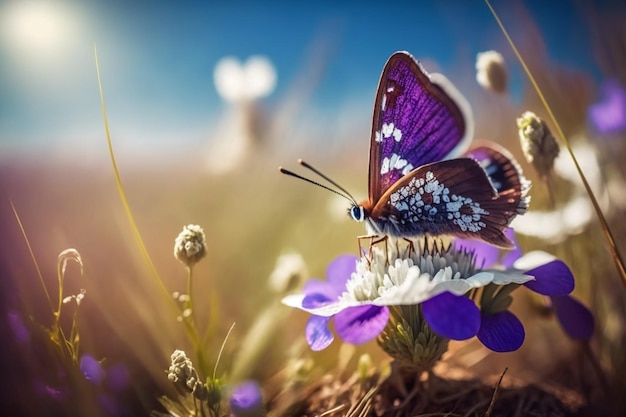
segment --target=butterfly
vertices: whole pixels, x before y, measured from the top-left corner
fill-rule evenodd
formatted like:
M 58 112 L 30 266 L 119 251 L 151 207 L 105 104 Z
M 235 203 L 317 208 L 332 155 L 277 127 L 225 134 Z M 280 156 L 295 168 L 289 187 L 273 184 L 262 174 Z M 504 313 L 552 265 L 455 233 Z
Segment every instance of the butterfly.
M 530 184 L 524 177 L 519 166 L 508 152 L 503 148 L 488 144 L 480 145 L 463 154 L 470 144 L 473 134 L 471 109 L 463 97 L 442 74 L 429 75 L 409 52 L 396 52 L 388 60 L 382 72 L 375 99 L 370 141 L 368 199 L 358 204 L 344 189 L 306 163 L 300 162 L 343 191 L 352 202 L 348 213 L 355 221 L 364 222 L 369 235 L 403 237 L 448 235 L 478 239 L 503 248 L 512 248 L 513 244 L 504 234 L 513 217 L 526 211 L 529 201 L 527 194 Z M 281 168 L 282 172 L 313 182 L 290 172 Z M 332 191 L 342 194 L 323 185 L 315 183 Z

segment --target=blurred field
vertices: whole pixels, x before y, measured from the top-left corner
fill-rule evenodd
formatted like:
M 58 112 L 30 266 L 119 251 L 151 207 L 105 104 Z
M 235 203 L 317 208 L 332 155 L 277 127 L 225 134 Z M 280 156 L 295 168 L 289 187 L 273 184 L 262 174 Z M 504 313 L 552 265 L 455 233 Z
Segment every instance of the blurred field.
M 261 311 L 279 301 L 266 284 L 278 256 L 293 249 L 303 255 L 311 277 L 323 277 L 326 265 L 338 254 L 357 251 L 356 236 L 364 233 L 360 225 L 350 222 L 333 195 L 279 174 L 276 167 L 297 168 L 296 158 L 303 157 L 361 198 L 365 197 L 370 116 L 365 115 L 336 136 L 328 125 L 307 132 L 290 125 L 270 141 L 254 144 L 233 171 L 219 176 L 209 174 L 205 162 L 208 149 L 203 145 L 181 147 L 177 153 L 139 162 L 118 153 L 120 173 L 135 219 L 157 271 L 170 292 L 185 290 L 185 272 L 172 254 L 174 239 L 185 224 L 201 224 L 208 238 L 208 254 L 195 270 L 196 309 L 201 323 L 207 324 L 211 307 L 219 311 L 218 330 L 206 346 L 213 361 L 230 325 L 237 322 L 219 368 L 229 370 L 241 342 Z M 0 218 L 2 234 L 0 257 L 5 311 L 19 311 L 45 323 L 49 316 L 34 266 L 7 200 L 14 202 L 53 298 L 56 281 L 56 256 L 70 246 L 80 251 L 85 265 L 84 279 L 79 280 L 76 268 L 69 267 L 66 294 L 76 294 L 81 287 L 88 291 L 80 312 L 82 349 L 96 357 L 127 364 L 133 376 L 132 392 L 143 408 L 156 407 L 156 396 L 171 389 L 164 372 L 173 349 L 190 349 L 181 327 L 155 284 L 131 232 L 107 160 L 102 133 L 103 156 L 90 167 L 77 158 L 51 159 L 43 155 L 5 160 L 0 167 Z M 578 343 L 568 340 L 552 318 L 546 317 L 541 301 L 520 289 L 513 310 L 522 317 L 527 332 L 525 344 L 519 352 L 508 354 L 489 353 L 476 342 L 452 344 L 450 363 L 466 367 L 476 376 L 498 376 L 507 365 L 509 375 L 516 381 L 541 383 L 575 391 L 583 387 L 597 396 L 597 380 Z M 619 279 L 596 219 L 574 235 L 552 244 L 529 236 L 519 236 L 524 251 L 543 249 L 565 260 L 577 276 L 576 296 L 593 310 L 598 325 L 591 345 L 610 381 L 609 397 L 617 399 L 626 375 L 625 345 L 626 291 Z M 603 138 L 587 126 L 587 108 L 598 99 L 598 87 L 588 75 L 572 71 L 551 62 L 538 33 L 528 21 L 528 35 L 520 46 L 566 134 L 594 146 L 605 182 L 617 184 L 608 195 L 607 216 L 622 252 L 626 255 L 626 233 L 624 195 L 626 133 Z M 551 210 L 547 189 L 520 154 L 515 119 L 526 109 L 548 118 L 533 91 L 526 85 L 521 103 L 514 103 L 509 95 L 496 96 L 480 89 L 473 79 L 473 67 L 460 67 L 450 76 L 473 105 L 478 137 L 495 141 L 509 148 L 533 181 L 531 210 Z M 336 365 L 338 345 L 323 353 L 310 353 L 302 343 L 306 314 L 283 308 L 289 324 L 276 329 L 276 336 L 250 375 L 264 382 L 281 371 L 292 357 L 312 357 L 324 371 Z M 626 84 L 625 31 L 597 34 L 598 61 L 608 77 L 616 77 Z M 556 208 L 562 207 L 573 194 L 575 185 L 555 177 Z M 384 358 L 374 342 L 356 350 L 371 353 L 379 360 Z M 13 402 L 29 401 L 29 392 L 21 392 Z M 601 16 L 590 16 L 590 25 L 600 25 Z M 29 364 L 27 356 L 12 364 Z

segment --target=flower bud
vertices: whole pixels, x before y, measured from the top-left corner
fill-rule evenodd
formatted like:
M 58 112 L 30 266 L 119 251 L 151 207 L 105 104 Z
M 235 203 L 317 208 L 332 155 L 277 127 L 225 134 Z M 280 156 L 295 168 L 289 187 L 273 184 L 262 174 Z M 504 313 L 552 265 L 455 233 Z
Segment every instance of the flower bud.
M 541 177 L 546 177 L 550 172 L 553 166 L 555 158 L 559 155 L 559 146 L 556 140 L 550 131 L 546 123 L 532 112 L 526 110 L 517 121 L 520 141 L 523 153 L 527 161 L 533 165 Z
M 485 51 L 487 52 L 478 53 L 476 60 L 476 68 L 477 72 L 476 77 L 478 83 L 484 88 L 499 93 L 505 92 L 507 87 L 507 73 L 503 56 L 499 53 L 495 51 Z
M 182 263 L 188 267 L 191 267 L 205 256 L 206 252 L 206 239 L 202 228 L 197 225 L 189 224 L 191 225 L 184 226 L 183 230 L 175 240 L 174 251 L 174 256 Z

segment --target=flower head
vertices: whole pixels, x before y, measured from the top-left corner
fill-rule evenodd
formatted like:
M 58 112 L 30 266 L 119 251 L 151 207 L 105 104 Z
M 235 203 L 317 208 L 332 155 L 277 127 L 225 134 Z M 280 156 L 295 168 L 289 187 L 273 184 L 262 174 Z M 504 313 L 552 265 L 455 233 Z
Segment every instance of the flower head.
M 413 366 L 422 367 L 434 364 L 445 350 L 441 344 L 447 344 L 447 339 L 464 340 L 476 335 L 480 325 L 480 312 L 473 301 L 466 296 L 469 291 L 493 283 L 504 285 L 511 283 L 522 284 L 533 278 L 516 271 L 481 271 L 476 269 L 472 253 L 440 242 L 423 239 L 409 240 L 388 238 L 385 247 L 375 246 L 371 247 L 371 256 L 365 256 L 360 259 L 350 255 L 341 256 L 332 262 L 327 269 L 328 281 L 312 280 L 305 285 L 303 294 L 285 297 L 283 303 L 313 313 L 306 326 L 306 339 L 313 350 L 322 350 L 332 343 L 334 336 L 327 326 L 332 318 L 337 335 L 346 342 L 354 344 L 364 343 L 377 338 L 383 349 L 396 358 L 404 360 Z M 426 355 L 415 355 L 419 351 Z
M 589 107 L 588 112 L 588 116 L 590 121 L 597 131 L 603 134 L 611 134 L 624 132 L 626 129 L 626 91 L 617 80 L 607 80 L 602 84 L 601 91 L 601 99 L 597 102 Z
M 304 260 L 300 254 L 296 253 L 287 253 L 282 255 L 277 259 L 275 268 L 269 277 L 268 286 L 275 292 L 285 294 L 301 283 L 306 272 L 306 266 Z
M 168 372 L 168 379 L 177 384 L 184 389 L 190 392 L 197 398 L 204 401 L 208 395 L 207 387 L 199 380 L 198 374 L 191 361 L 183 350 L 175 350 L 171 356 L 171 363 Z
M 532 112 L 526 110 L 517 121 L 521 146 L 526 160 L 534 166 L 540 176 L 544 177 L 548 175 L 552 169 L 556 157 L 558 156 L 560 148 L 556 140 L 550 131 L 546 123 Z
M 203 229 L 198 225 L 189 224 L 191 225 L 184 226 L 183 230 L 175 240 L 174 251 L 174 256 L 182 263 L 188 267 L 191 267 L 205 256 L 206 252 L 206 239 Z
M 260 387 L 255 381 L 247 381 L 240 384 L 234 388 L 229 401 L 232 415 L 234 417 L 262 417 L 266 415 L 266 412 L 263 405 L 262 394 Z
M 477 72 L 476 77 L 478 83 L 484 88 L 499 93 L 503 93 L 507 87 L 507 73 L 503 56 L 496 51 L 491 50 L 477 54 L 476 61 L 476 68 Z
M 80 369 L 84 376 L 87 380 L 95 384 L 100 384 L 105 376 L 105 372 L 102 367 L 100 363 L 91 355 L 85 354 L 80 359 Z

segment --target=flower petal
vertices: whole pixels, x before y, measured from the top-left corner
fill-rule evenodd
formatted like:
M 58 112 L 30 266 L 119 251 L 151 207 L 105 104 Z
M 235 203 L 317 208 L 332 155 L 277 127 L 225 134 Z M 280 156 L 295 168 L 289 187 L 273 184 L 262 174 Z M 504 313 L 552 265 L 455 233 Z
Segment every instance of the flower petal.
M 523 343 L 525 336 L 525 332 L 522 323 L 514 314 L 509 311 L 504 311 L 491 315 L 482 315 L 480 329 L 477 335 L 478 339 L 489 349 L 496 352 L 508 352 L 517 350 Z
M 263 401 L 261 389 L 256 381 L 245 381 L 234 388 L 229 401 L 231 412 L 234 417 L 258 417 L 265 416 L 266 413 L 263 407 Z
M 323 317 L 312 315 L 309 319 L 306 325 L 305 332 L 307 342 L 313 351 L 321 351 L 330 345 L 334 339 L 333 333 L 329 330 L 327 325 L 330 319 L 329 317 Z
M 506 237 L 512 241 L 515 246 L 515 248 L 507 252 L 502 258 L 500 264 L 506 268 L 511 268 L 515 262 L 522 256 L 522 252 L 517 241 L 515 233 L 513 228 L 508 228 L 504 233 Z
M 548 263 L 556 259 L 556 257 L 546 252 L 540 251 L 531 251 L 520 258 L 514 262 L 513 267 L 519 270 L 529 270 L 540 266 Z
M 335 288 L 339 296 L 346 288 L 346 283 L 351 276 L 356 270 L 356 266 L 358 259 L 355 255 L 341 255 L 332 261 L 327 267 L 326 274 L 327 279 L 331 286 Z
M 336 302 L 337 298 L 332 299 L 327 297 L 325 294 L 318 293 L 309 294 L 304 296 L 301 304 L 302 308 L 307 309 L 313 309 L 317 308 Z
M 99 362 L 94 358 L 90 355 L 86 354 L 81 357 L 80 362 L 80 369 L 86 379 L 91 382 L 95 384 L 99 384 L 103 379 L 105 374 Z
M 457 238 L 454 241 L 454 247 L 458 250 L 464 250 L 474 252 L 477 267 L 490 267 L 496 264 L 499 258 L 499 248 L 480 240 Z
M 312 295 L 319 294 L 324 295 L 327 299 L 331 300 L 335 300 L 341 293 L 341 291 L 338 292 L 329 282 L 325 280 L 315 279 L 310 279 L 304 284 L 302 291 L 305 295 Z
M 525 272 L 527 274 L 535 277 L 535 281 L 530 281 L 524 284 L 528 288 L 537 293 L 550 296 L 563 296 L 572 292 L 575 285 L 574 278 L 570 269 L 563 261 L 557 260 L 553 261 Z
M 107 385 L 110 390 L 115 393 L 121 393 L 128 389 L 131 381 L 131 377 L 128 369 L 123 363 L 118 363 L 111 366 L 107 369 Z
M 570 296 L 561 296 L 557 297 L 551 297 L 552 304 L 558 319 L 565 332 L 574 339 L 581 340 L 589 340 L 594 332 L 595 322 L 592 314 L 589 309 L 577 300 Z
M 433 330 L 440 335 L 447 338 L 455 340 L 464 340 L 475 336 L 479 329 L 480 325 L 480 313 L 478 307 L 470 300 L 464 296 L 458 296 L 448 292 L 445 292 L 422 303 L 422 310 L 424 318 Z
M 352 344 L 361 344 L 375 339 L 385 327 L 389 318 L 389 311 L 387 307 L 376 306 L 372 305 L 362 305 L 364 306 L 351 307 L 342 311 L 335 316 L 335 329 L 343 341 Z
M 523 284 L 529 281 L 534 280 L 534 277 L 523 272 L 515 269 L 509 269 L 505 271 L 497 270 L 489 270 L 487 271 L 493 274 L 493 283 L 499 285 L 508 285 L 513 283 L 518 284 Z

